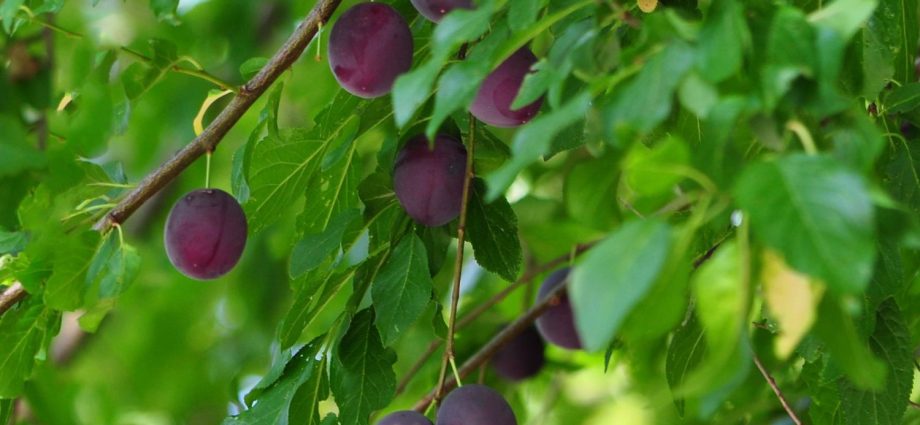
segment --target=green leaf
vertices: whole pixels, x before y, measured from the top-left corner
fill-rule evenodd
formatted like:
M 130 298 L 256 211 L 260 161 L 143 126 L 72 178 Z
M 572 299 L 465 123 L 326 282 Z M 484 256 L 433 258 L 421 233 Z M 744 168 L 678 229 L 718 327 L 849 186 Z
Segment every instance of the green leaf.
M 884 177 L 881 182 L 892 196 L 906 205 L 915 213 L 920 213 L 920 144 L 908 142 L 900 138 L 890 138 L 891 142 L 888 146 L 888 151 L 883 162 L 882 172 Z
M 326 274 L 322 279 L 309 279 L 296 290 L 293 304 L 284 318 L 279 328 L 278 337 L 282 349 L 287 349 L 296 343 L 305 330 L 307 330 L 319 314 L 324 310 L 343 287 L 350 282 L 355 273 L 355 269 L 350 269 L 344 272 L 335 274 L 331 273 Z M 317 294 L 320 289 L 324 290 L 318 297 Z
M 6 425 L 10 423 L 11 419 L 13 416 L 16 399 L 0 399 L 0 424 Z
M 442 64 L 430 61 L 400 76 L 394 82 L 392 93 L 394 117 L 397 125 L 400 129 L 407 124 L 418 109 L 430 95 Z
M 671 110 L 674 91 L 692 64 L 694 51 L 685 43 L 673 41 L 646 63 L 639 75 L 627 85 L 617 91 L 614 100 L 605 108 L 604 113 L 608 127 L 609 142 L 616 146 L 623 146 L 626 137 L 634 132 L 646 133 L 652 130 L 667 117 Z
M 536 22 L 539 13 L 542 8 L 546 6 L 549 0 L 519 0 L 510 2 L 507 17 L 507 22 L 510 29 L 514 32 L 522 31 Z
M 241 76 L 246 80 L 248 80 L 255 76 L 268 62 L 268 58 L 262 57 L 254 57 L 248 59 L 240 65 L 239 70 Z
M 909 333 L 898 305 L 892 298 L 880 305 L 877 312 L 875 329 L 869 341 L 872 350 L 887 367 L 886 382 L 878 392 L 858 388 L 845 381 L 841 382 L 841 405 L 845 424 L 863 424 L 894 425 L 901 424 L 908 402 L 913 382 L 913 351 Z
M 448 14 L 438 23 L 432 36 L 431 44 L 433 57 L 432 62 L 443 62 L 458 48 L 464 43 L 478 39 L 490 28 L 491 18 L 494 11 L 493 1 L 487 0 L 478 3 L 476 9 L 457 9 Z
M 571 98 L 560 108 L 551 112 L 539 115 L 535 119 L 521 127 L 515 134 L 512 143 L 513 159 L 485 178 L 488 184 L 488 193 L 485 199 L 492 200 L 497 199 L 511 184 L 519 172 L 549 151 L 554 137 L 562 130 L 583 119 L 590 105 L 591 97 L 589 92 L 583 92 Z
M 294 396 L 291 402 L 289 423 L 293 424 L 308 425 L 319 425 L 321 421 L 319 412 L 320 408 L 319 403 L 325 400 L 329 397 L 329 381 L 328 376 L 325 372 L 325 363 L 327 358 L 325 355 L 321 362 L 309 379 L 300 388 Z M 326 418 L 322 419 L 322 423 L 326 423 L 328 419 L 332 425 L 336 424 L 335 415 L 330 413 Z
M 668 256 L 670 241 L 670 232 L 667 224 L 656 220 L 627 222 L 586 254 L 584 260 L 574 268 L 572 283 L 569 292 L 573 305 L 576 327 L 586 350 L 595 351 L 605 348 L 616 335 L 624 319 L 631 313 L 633 308 L 645 295 L 655 281 Z
M 24 381 L 30 378 L 37 354 L 42 347 L 42 343 L 50 337 L 49 333 L 55 329 L 55 323 L 60 320 L 60 315 L 42 305 L 39 299 L 33 297 L 13 309 L 6 312 L 0 319 L 0 346 L 5 347 L 0 352 L 0 398 L 14 398 L 22 394 Z
M 159 21 L 169 23 L 173 25 L 178 25 L 179 21 L 177 13 L 177 8 L 180 0 L 150 0 L 150 7 Z
M 684 174 L 679 174 L 675 171 L 685 167 L 689 159 L 689 153 L 685 143 L 676 137 L 669 137 L 650 148 L 641 143 L 633 146 L 623 163 L 623 179 L 628 188 L 639 196 L 656 196 L 666 194 L 674 190 L 674 186 L 684 179 Z
M 706 333 L 707 344 L 713 355 L 718 356 L 723 353 L 733 351 L 747 322 L 747 307 L 750 289 L 746 287 L 747 278 L 744 274 L 747 267 L 741 254 L 740 249 L 734 241 L 729 241 L 722 244 L 709 260 L 700 267 L 691 280 L 691 286 L 696 297 L 696 306 L 695 310 Z
M 812 78 L 816 77 L 817 69 L 817 56 L 814 43 L 815 37 L 814 30 L 809 24 L 805 16 L 801 10 L 791 7 L 780 7 L 773 19 L 767 36 L 766 63 L 764 67 L 761 83 L 763 87 L 767 109 L 772 109 L 775 105 L 787 92 L 795 79 L 801 76 Z
M 743 49 L 750 44 L 750 36 L 745 22 L 741 5 L 735 0 L 713 0 L 707 16 L 700 31 L 696 59 L 696 65 L 702 76 L 711 82 L 718 82 L 736 74 L 740 69 L 743 57 Z
M 666 358 L 666 376 L 669 386 L 673 392 L 683 387 L 692 370 L 698 366 L 706 352 L 706 344 L 703 331 L 695 315 L 691 314 L 674 333 L 669 346 Z M 686 399 L 679 397 L 675 397 L 674 402 L 681 416 L 685 415 Z
M 371 293 L 376 313 L 376 325 L 380 332 L 384 345 L 392 345 L 402 333 L 408 329 L 422 314 L 431 298 L 432 282 L 429 271 L 426 249 L 420 238 L 411 232 L 399 242 L 373 282 Z
M 679 87 L 678 94 L 681 104 L 701 119 L 705 119 L 708 115 L 709 111 L 715 106 L 718 101 L 718 93 L 716 89 L 702 78 L 696 73 L 690 73 L 684 80 Z
M 734 190 L 738 203 L 749 217 L 756 237 L 783 254 L 787 263 L 797 270 L 824 280 L 830 289 L 838 293 L 861 293 L 869 282 L 875 255 L 874 239 L 875 233 L 872 202 L 863 180 L 828 157 L 796 154 L 775 160 L 752 165 L 742 174 Z
M 20 12 L 19 7 L 25 4 L 25 0 L 5 0 L 0 6 L 0 20 L 2 20 L 4 30 L 9 34 L 14 33 L 14 28 L 18 27 L 18 21 L 15 16 Z
M 364 309 L 356 314 L 348 330 L 338 346 L 338 361 L 333 364 L 331 381 L 333 394 L 339 407 L 339 415 L 342 425 L 366 425 L 371 412 L 386 406 L 395 395 L 396 378 L 392 367 L 396 360 L 395 354 L 383 345 L 374 323 L 374 312 L 370 309 Z
M 886 371 L 885 365 L 876 358 L 869 349 L 866 339 L 860 335 L 851 317 L 846 312 L 838 299 L 831 296 L 824 296 L 819 307 L 819 313 L 812 332 L 826 345 L 826 352 L 830 354 L 834 364 L 847 375 L 849 381 L 861 389 L 880 390 L 885 381 Z
M 316 359 L 323 347 L 322 341 L 318 339 L 300 349 L 287 364 L 281 377 L 263 392 L 252 407 L 239 415 L 225 419 L 222 423 L 226 425 L 243 424 L 259 425 L 264 424 L 278 424 L 285 425 L 293 422 L 288 421 L 292 402 L 302 385 L 316 375 L 321 375 L 326 373 L 321 366 L 325 361 Z M 324 352 L 323 357 L 327 356 Z
M 884 111 L 888 113 L 897 114 L 910 112 L 920 107 L 920 83 L 914 82 L 898 87 L 891 91 L 885 98 Z
M 356 209 L 350 209 L 332 219 L 326 228 L 320 233 L 306 235 L 296 243 L 291 253 L 289 271 L 291 278 L 297 278 L 321 265 L 335 250 L 341 246 L 344 233 L 351 223 L 360 216 L 360 211 Z
M 473 248 L 475 259 L 483 268 L 497 274 L 507 281 L 512 282 L 516 279 L 520 271 L 523 255 L 518 233 L 517 217 L 507 200 L 503 197 L 488 203 L 485 197 L 485 188 L 483 182 L 479 179 L 474 179 L 467 212 L 467 237 Z
M 21 232 L 7 232 L 0 229 L 0 255 L 5 254 L 16 254 L 23 249 L 28 241 L 28 234 Z
M 44 299 L 48 306 L 60 310 L 74 310 L 81 306 L 89 286 L 86 282 L 86 276 L 99 244 L 99 233 L 89 230 L 74 236 L 64 238 L 58 242 L 54 252 L 53 271 L 46 284 Z
M 569 215 L 580 222 L 594 228 L 604 230 L 608 229 L 617 222 L 619 215 L 618 205 L 616 197 L 618 187 L 620 180 L 620 173 L 614 172 L 619 166 L 619 158 L 615 155 L 608 155 L 591 161 L 580 162 L 574 166 L 566 178 L 563 192 L 566 209 Z

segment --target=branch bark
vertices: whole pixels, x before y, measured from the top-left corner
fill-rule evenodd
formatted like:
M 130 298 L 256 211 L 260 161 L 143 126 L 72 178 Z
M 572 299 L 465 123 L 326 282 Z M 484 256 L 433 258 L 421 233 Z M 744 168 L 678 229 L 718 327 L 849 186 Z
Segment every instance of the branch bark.
M 787 401 L 784 395 L 778 386 L 775 380 L 765 368 L 760 360 L 755 353 L 753 360 L 758 369 L 765 379 L 779 400 L 783 408 L 792 421 L 797 425 L 802 425 L 803 422 L 797 416 L 795 412 Z
M 256 76 L 240 88 L 239 92 L 214 120 L 205 128 L 203 132 L 177 154 L 147 176 L 107 214 L 94 225 L 94 229 L 101 232 L 107 231 L 115 224 L 121 224 L 131 216 L 140 206 L 175 178 L 198 158 L 206 153 L 214 150 L 228 132 L 277 78 L 299 58 L 317 31 L 320 25 L 329 19 L 342 0 L 319 0 L 310 13 L 300 24 L 288 39 Z
M 0 294 L 0 315 L 4 314 L 8 310 L 24 298 L 27 294 L 24 287 L 18 282 L 16 282 Z

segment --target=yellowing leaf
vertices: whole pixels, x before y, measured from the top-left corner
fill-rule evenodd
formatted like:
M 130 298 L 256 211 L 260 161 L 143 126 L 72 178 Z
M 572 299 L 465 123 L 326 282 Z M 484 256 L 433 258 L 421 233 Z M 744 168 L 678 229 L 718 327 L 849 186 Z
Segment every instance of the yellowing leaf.
M 637 0 L 638 7 L 645 13 L 651 13 L 657 8 L 658 2 L 657 0 Z
M 201 106 L 193 121 L 193 126 L 196 137 L 200 135 L 203 131 L 203 120 L 205 114 L 211 105 L 222 97 L 233 92 L 230 90 L 222 90 L 224 91 L 211 90 Z
M 823 287 L 816 284 L 808 277 L 790 268 L 776 251 L 767 250 L 763 256 L 762 282 L 764 295 L 767 305 L 780 326 L 780 332 L 775 342 L 775 353 L 781 359 L 786 359 L 793 351 L 801 340 L 811 327 L 815 319 L 815 310 L 823 292 Z

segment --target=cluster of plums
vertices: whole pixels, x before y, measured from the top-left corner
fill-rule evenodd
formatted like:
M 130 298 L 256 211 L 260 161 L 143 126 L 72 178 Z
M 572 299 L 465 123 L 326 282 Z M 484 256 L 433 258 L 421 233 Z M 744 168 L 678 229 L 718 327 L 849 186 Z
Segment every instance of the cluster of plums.
M 389 93 L 396 78 L 411 69 L 413 58 L 413 41 L 410 29 L 404 18 L 392 7 L 384 3 L 369 2 L 358 4 L 347 10 L 332 27 L 329 43 L 329 65 L 336 79 L 346 91 L 363 98 L 375 98 Z M 522 47 L 485 78 L 469 110 L 478 119 L 493 126 L 504 127 L 515 127 L 527 122 L 537 113 L 542 104 L 542 98 L 513 111 L 511 107 L 525 77 L 537 59 L 529 49 Z M 449 11 L 459 8 L 469 9 L 473 7 L 471 0 L 412 0 L 412 4 L 423 16 L 436 23 Z
M 536 320 L 536 327 L 530 327 L 503 346 L 492 358 L 491 366 L 500 377 L 512 381 L 519 381 L 536 375 L 544 365 L 544 340 L 567 349 L 580 349 L 582 344 L 575 328 L 571 306 L 565 293 Z M 499 393 L 484 385 L 464 385 L 452 391 L 444 399 L 438 410 L 436 425 L 517 425 L 516 418 L 509 404 Z M 406 410 L 391 413 L 380 420 L 376 425 L 433 425 L 426 416 L 414 411 Z M 564 282 L 570 272 L 570 268 L 563 268 L 549 275 L 540 286 L 538 299 L 542 299 Z

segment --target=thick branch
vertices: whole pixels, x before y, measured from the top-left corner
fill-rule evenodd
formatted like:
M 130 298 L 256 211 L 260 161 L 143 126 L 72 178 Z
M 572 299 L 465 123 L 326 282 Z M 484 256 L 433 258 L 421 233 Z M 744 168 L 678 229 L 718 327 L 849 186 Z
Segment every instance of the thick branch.
M 253 104 L 271 85 L 274 81 L 298 59 L 316 33 L 320 24 L 327 21 L 338 6 L 342 0 L 320 0 L 310 13 L 289 38 L 257 75 L 250 80 L 201 134 L 179 152 L 146 177 L 105 216 L 94 225 L 94 230 L 107 231 L 113 224 L 122 223 L 146 201 L 175 178 L 198 158 L 207 152 L 213 151 L 227 133 Z
M 16 282 L 0 294 L 0 316 L 17 303 L 23 299 L 27 294 L 24 287 L 18 282 Z

